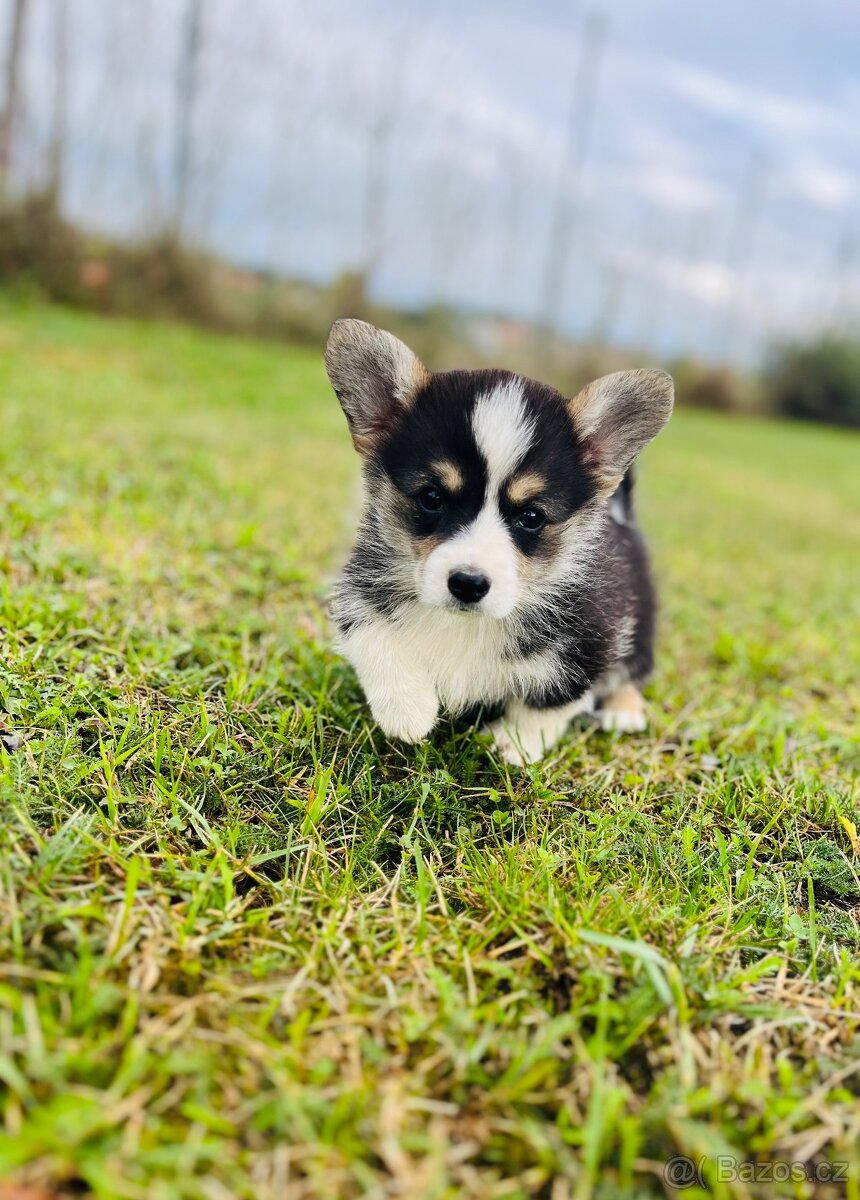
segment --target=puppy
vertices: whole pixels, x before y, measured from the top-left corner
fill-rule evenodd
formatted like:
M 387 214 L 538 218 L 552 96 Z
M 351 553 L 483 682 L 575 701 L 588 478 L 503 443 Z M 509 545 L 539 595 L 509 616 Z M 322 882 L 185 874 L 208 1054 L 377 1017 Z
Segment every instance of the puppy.
M 661 370 L 638 370 L 606 375 L 569 400 L 552 388 L 509 372 L 491 370 L 432 373 L 394 336 L 356 319 L 335 322 L 326 347 L 326 368 L 362 460 L 364 501 L 356 543 L 334 591 L 332 610 L 341 652 L 354 667 L 376 722 L 388 737 L 416 743 L 429 735 L 442 709 L 455 713 L 477 705 L 503 705 L 503 715 L 489 726 L 499 755 L 517 766 L 538 760 L 559 739 L 575 713 L 595 711 L 604 730 L 639 731 L 646 725 L 640 687 L 652 669 L 654 600 L 646 549 L 632 519 L 631 468 L 638 453 L 665 426 L 673 406 L 673 380 Z

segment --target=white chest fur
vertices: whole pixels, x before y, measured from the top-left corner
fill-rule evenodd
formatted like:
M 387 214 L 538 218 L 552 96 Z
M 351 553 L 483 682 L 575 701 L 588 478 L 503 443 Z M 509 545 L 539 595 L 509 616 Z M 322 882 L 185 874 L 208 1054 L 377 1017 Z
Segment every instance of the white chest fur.
M 392 687 L 396 689 L 405 676 L 432 688 L 439 703 L 448 710 L 456 712 L 477 703 L 501 701 L 513 696 L 522 696 L 534 686 L 549 682 L 559 670 L 556 655 L 550 650 L 527 658 L 511 658 L 508 652 L 512 639 L 512 630 L 509 623 L 475 615 L 416 606 L 413 611 L 401 615 L 396 622 L 380 622 L 362 629 L 360 639 L 353 635 L 345 639 L 342 650 L 361 674 L 372 646 L 376 676 L 387 674 Z

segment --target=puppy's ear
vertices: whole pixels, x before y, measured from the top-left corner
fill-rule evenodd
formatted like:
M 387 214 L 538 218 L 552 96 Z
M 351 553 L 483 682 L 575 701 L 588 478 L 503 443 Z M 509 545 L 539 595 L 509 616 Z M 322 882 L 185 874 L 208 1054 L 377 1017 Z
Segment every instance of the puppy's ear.
M 607 375 L 589 384 L 569 402 L 570 413 L 582 444 L 586 463 L 599 478 L 601 490 L 613 491 L 642 448 L 658 434 L 670 417 L 673 405 L 674 389 L 672 377 L 661 370 L 630 370 Z
M 403 412 L 410 406 L 418 391 L 429 379 L 429 374 L 420 361 L 407 346 L 392 335 L 360 320 L 344 319 L 335 322 L 330 332 L 325 353 L 325 363 L 329 379 L 345 413 L 356 449 L 363 454 L 370 453 Z

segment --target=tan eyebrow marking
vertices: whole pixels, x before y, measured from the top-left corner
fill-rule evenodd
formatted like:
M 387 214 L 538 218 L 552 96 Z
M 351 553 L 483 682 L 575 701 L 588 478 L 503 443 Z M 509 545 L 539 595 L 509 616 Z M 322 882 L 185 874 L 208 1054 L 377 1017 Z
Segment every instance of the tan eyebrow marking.
M 443 486 L 449 491 L 455 492 L 461 490 L 465 484 L 461 471 L 452 461 L 442 460 L 431 464 L 431 468 Z
M 520 504 L 539 493 L 546 487 L 547 481 L 542 475 L 534 472 L 528 472 L 517 477 L 510 482 L 507 489 L 508 497 L 511 503 Z

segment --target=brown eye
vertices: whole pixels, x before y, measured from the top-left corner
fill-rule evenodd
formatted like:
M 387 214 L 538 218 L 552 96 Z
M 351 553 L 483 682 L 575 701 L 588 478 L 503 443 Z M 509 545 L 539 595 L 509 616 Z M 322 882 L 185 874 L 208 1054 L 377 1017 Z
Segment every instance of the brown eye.
M 444 503 L 442 495 L 440 491 L 437 487 L 431 485 L 423 488 L 416 497 L 419 506 L 425 513 L 438 513 L 442 508 Z
M 518 513 L 514 519 L 514 524 L 519 528 L 527 532 L 534 533 L 539 531 L 546 523 L 546 518 L 543 512 L 535 506 L 529 505 L 524 508 Z

